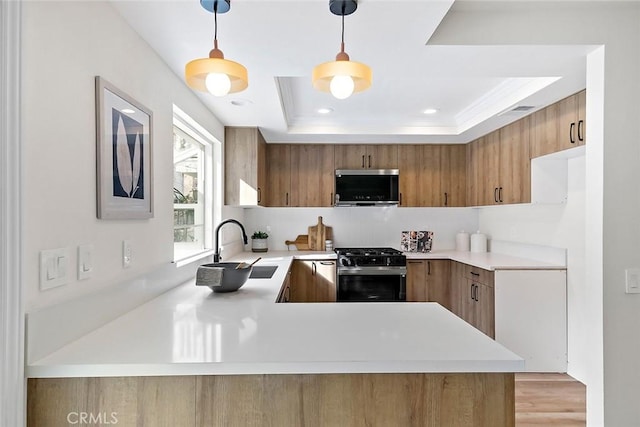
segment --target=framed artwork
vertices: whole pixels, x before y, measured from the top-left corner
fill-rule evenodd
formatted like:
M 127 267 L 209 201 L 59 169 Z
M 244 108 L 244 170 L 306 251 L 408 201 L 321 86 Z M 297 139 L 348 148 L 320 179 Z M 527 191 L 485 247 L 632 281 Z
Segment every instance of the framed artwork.
M 433 237 L 433 232 L 429 231 L 401 231 L 401 251 L 406 252 L 431 252 Z
M 152 112 L 98 75 L 95 80 L 96 93 L 97 173 L 97 217 L 101 219 L 144 219 L 153 217 L 152 140 Z

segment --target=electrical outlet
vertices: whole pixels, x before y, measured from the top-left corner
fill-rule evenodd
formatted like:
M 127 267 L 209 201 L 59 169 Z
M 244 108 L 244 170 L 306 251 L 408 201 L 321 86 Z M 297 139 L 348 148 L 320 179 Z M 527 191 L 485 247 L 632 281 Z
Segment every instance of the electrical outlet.
M 625 284 L 627 294 L 636 294 L 640 293 L 640 269 L 636 268 L 626 269 L 625 272 L 626 279 Z
M 131 241 L 129 240 L 123 240 L 122 251 L 123 268 L 129 268 L 131 264 L 132 260 L 132 252 Z
M 40 251 L 40 289 L 45 290 L 64 285 L 68 282 L 67 269 L 68 271 L 69 256 L 67 248 L 61 248 L 57 249 Z
M 93 245 L 79 245 L 78 248 L 78 280 L 82 280 L 87 279 L 92 276 L 93 268 L 93 253 L 94 249 Z

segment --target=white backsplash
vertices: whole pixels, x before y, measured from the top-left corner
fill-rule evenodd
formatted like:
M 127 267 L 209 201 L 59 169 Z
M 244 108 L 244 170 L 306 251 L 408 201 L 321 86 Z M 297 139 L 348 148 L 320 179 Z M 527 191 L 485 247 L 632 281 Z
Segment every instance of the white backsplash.
M 285 240 L 295 240 L 298 235 L 308 234 L 308 227 L 316 224 L 318 216 L 322 216 L 324 225 L 333 227 L 334 247 L 390 246 L 399 249 L 401 232 L 407 230 L 426 230 L 434 232 L 433 251 L 455 249 L 455 235 L 461 230 L 472 232 L 477 230 L 479 222 L 478 209 L 460 208 L 408 208 L 386 207 L 341 207 L 339 208 L 254 208 L 245 210 L 245 226 L 249 235 L 257 230 L 266 231 L 269 226 L 269 248 L 275 250 L 286 250 Z

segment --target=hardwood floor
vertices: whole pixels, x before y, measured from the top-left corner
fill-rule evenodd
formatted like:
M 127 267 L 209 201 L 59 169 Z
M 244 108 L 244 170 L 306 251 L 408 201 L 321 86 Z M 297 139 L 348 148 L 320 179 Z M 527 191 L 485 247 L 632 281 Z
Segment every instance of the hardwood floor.
M 586 386 L 565 374 L 543 374 L 533 373 L 531 374 L 516 374 L 515 381 L 516 427 L 543 426 L 563 426 L 570 427 L 586 425 Z

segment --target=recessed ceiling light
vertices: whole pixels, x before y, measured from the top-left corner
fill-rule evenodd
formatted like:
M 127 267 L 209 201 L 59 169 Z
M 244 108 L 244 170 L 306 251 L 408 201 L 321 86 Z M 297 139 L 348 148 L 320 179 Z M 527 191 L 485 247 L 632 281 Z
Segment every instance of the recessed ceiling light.
M 428 108 L 423 111 L 423 115 L 424 114 L 430 115 L 428 114 L 434 114 L 438 112 L 438 110 L 434 108 Z
M 332 108 L 320 108 L 316 111 L 320 114 L 328 114 L 334 111 Z
M 230 101 L 231 104 L 235 106 L 245 106 L 253 103 L 251 101 L 247 99 L 234 99 Z
M 126 108 L 121 111 L 124 113 L 131 114 L 135 113 L 135 110 L 127 108 Z

